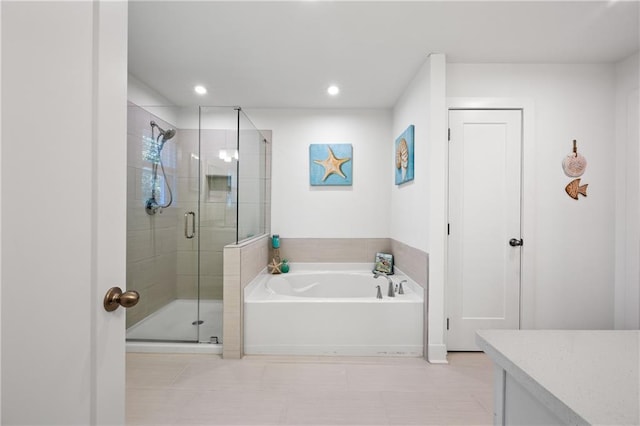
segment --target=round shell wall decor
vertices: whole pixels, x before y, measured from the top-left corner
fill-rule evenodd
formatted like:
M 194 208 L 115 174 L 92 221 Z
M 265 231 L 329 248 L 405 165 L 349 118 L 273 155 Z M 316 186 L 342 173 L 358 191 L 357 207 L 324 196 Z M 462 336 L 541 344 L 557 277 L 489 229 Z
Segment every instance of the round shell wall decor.
M 577 152 L 577 144 L 576 140 L 573 140 L 573 151 L 564 158 L 562 164 L 563 169 L 565 174 L 569 177 L 579 177 L 583 175 L 585 171 L 587 164 L 585 157 Z

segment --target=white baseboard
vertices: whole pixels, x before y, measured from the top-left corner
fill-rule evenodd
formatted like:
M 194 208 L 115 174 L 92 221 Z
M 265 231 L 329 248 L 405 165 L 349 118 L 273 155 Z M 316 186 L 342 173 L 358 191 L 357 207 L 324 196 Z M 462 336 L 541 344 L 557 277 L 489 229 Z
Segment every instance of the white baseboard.
M 445 344 L 428 344 L 428 354 L 427 359 L 430 363 L 437 364 L 448 364 L 447 357 L 447 352 Z
M 409 345 L 405 346 L 348 346 L 340 345 L 332 346 L 310 345 L 247 345 L 245 342 L 244 351 L 244 355 L 311 355 L 334 356 L 374 356 L 407 357 L 423 357 L 422 347 L 417 345 L 413 346 Z

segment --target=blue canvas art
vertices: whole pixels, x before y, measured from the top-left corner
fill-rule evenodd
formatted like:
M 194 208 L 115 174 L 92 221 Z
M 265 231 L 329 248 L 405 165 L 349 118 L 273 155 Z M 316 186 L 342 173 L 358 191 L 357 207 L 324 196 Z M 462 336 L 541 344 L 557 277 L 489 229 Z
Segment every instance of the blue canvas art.
M 395 141 L 395 184 L 399 185 L 414 179 L 414 125 L 410 125 Z
M 312 186 L 347 185 L 352 185 L 353 168 L 352 149 L 352 144 L 311 144 L 309 148 L 309 159 L 310 183 Z

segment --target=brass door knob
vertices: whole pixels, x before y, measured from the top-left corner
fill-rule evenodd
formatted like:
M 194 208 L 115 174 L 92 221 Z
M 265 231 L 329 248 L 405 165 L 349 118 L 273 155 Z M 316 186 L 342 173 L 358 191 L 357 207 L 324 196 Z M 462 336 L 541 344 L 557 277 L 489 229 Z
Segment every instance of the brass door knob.
M 127 308 L 134 306 L 138 303 L 140 296 L 138 292 L 133 290 L 129 291 L 123 293 L 119 287 L 111 287 L 106 294 L 104 300 L 104 307 L 106 311 L 110 312 L 116 310 L 120 306 Z

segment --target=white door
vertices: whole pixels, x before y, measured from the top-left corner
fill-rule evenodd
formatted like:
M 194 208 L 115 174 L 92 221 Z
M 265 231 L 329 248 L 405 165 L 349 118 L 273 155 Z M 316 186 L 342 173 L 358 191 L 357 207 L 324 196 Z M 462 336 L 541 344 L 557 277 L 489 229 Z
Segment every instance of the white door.
M 127 10 L 127 2 L 45 2 L 1 1 L 0 5 L 1 39 L 0 47 L 1 67 L 1 248 L 2 295 L 1 304 L 1 424 L 13 425 L 124 425 L 124 308 L 108 313 L 102 306 L 106 290 L 113 286 L 125 287 Z
M 521 234 L 520 219 L 521 193 L 521 110 L 449 110 L 450 139 L 449 146 L 448 265 L 447 284 L 447 321 L 446 342 L 448 350 L 479 350 L 475 343 L 475 331 L 479 329 L 519 329 Z

